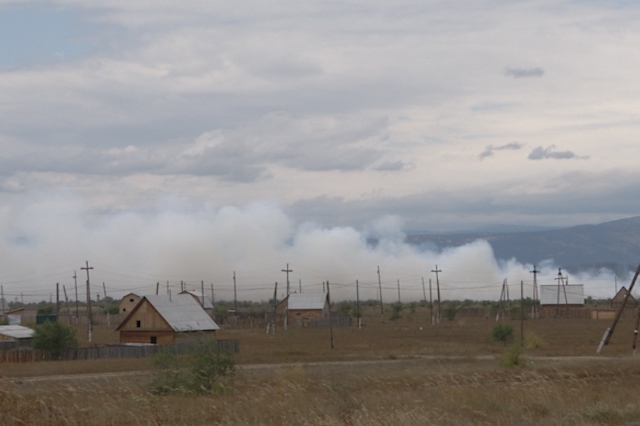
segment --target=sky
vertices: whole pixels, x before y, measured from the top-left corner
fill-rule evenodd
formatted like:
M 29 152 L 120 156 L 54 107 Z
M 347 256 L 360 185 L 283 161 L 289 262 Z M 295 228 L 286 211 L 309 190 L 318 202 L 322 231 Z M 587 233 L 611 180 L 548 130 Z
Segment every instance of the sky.
M 96 290 L 118 296 L 128 291 L 151 292 L 159 281 L 175 290 L 181 279 L 198 288 L 203 280 L 228 300 L 234 271 L 241 298 L 269 299 L 277 280 L 281 289 L 287 263 L 297 288 L 317 291 L 325 280 L 336 282 L 336 297 L 353 298 L 357 279 L 366 297 L 377 298 L 379 266 L 384 299 L 395 300 L 400 285 L 406 300 L 424 298 L 422 280 L 436 279 L 431 270 L 442 266 L 442 285 L 448 298 L 499 298 L 502 281 L 531 283 L 531 266 L 496 261 L 489 246 L 480 242 L 457 249 L 424 252 L 402 243 L 407 231 L 453 231 L 491 225 L 570 226 L 636 216 L 640 210 L 640 146 L 634 139 L 640 132 L 640 86 L 637 82 L 640 3 L 612 0 L 556 1 L 452 0 L 223 2 L 194 0 L 46 0 L 0 0 L 0 282 L 6 297 L 50 298 L 57 281 L 69 291 L 89 260 Z M 590 294 L 610 296 L 613 278 L 604 270 L 601 279 L 585 277 Z M 552 285 L 558 267 L 549 259 L 546 281 Z M 382 240 L 377 247 L 366 244 L 372 236 Z

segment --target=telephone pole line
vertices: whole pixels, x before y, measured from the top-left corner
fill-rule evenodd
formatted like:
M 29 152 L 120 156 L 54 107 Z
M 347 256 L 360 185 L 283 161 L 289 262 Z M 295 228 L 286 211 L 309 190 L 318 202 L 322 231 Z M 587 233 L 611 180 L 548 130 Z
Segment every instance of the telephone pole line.
M 86 261 L 86 266 L 79 269 L 86 270 L 87 276 L 87 284 L 86 282 L 87 290 L 87 298 L 88 320 L 88 342 L 92 342 L 92 330 L 93 332 L 92 323 L 91 298 L 90 285 L 89 270 L 95 269 L 93 267 L 89 267 L 88 261 Z
M 286 295 L 288 296 L 290 293 L 290 288 L 289 273 L 294 271 L 290 269 L 289 270 L 289 265 L 287 262 L 286 269 L 282 269 L 281 271 L 286 273 Z

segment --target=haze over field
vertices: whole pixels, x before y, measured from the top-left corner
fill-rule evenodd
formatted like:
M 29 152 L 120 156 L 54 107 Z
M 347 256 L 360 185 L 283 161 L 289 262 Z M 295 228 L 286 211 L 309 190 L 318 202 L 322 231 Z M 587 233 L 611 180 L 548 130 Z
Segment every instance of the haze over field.
M 640 210 L 640 174 L 634 160 L 640 157 L 637 77 L 640 3 L 620 0 L 507 2 L 500 0 L 325 2 L 244 2 L 73 0 L 0 0 L 0 153 L 1 284 L 9 297 L 47 298 L 58 282 L 72 288 L 71 276 L 89 260 L 98 290 L 104 280 L 109 291 L 155 291 L 155 282 L 213 282 L 228 299 L 232 273 L 236 270 L 242 298 L 268 299 L 277 280 L 281 289 L 287 262 L 294 271 L 291 285 L 320 289 L 323 279 L 335 282 L 335 297 L 355 297 L 355 280 L 364 281 L 363 298 L 376 298 L 377 269 L 380 265 L 386 301 L 397 300 L 396 280 L 400 279 L 403 300 L 422 299 L 421 278 L 436 278 L 429 272 L 439 264 L 445 298 L 498 298 L 502 280 L 531 282 L 531 265 L 497 265 L 486 242 L 438 253 L 420 252 L 402 242 L 405 230 L 446 231 L 504 224 L 520 226 L 570 226 L 636 216 Z M 612 296 L 613 275 L 604 271 L 599 278 L 570 278 L 588 286 L 588 296 Z M 557 267 L 550 261 L 539 279 L 553 285 Z M 379 246 L 366 246 L 367 238 L 383 236 Z

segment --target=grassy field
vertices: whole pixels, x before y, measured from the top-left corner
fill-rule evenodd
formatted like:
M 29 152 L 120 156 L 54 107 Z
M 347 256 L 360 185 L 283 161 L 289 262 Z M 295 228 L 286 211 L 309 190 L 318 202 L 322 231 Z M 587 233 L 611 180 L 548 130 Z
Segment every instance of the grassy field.
M 393 322 L 373 308 L 365 314 L 363 330 L 352 327 L 334 328 L 334 349 L 332 349 L 329 329 L 291 329 L 267 335 L 261 330 L 222 330 L 219 337 L 240 339 L 241 351 L 236 360 L 239 368 L 232 386 L 226 394 L 203 396 L 158 396 L 150 394 L 148 384 L 153 374 L 150 360 L 112 360 L 0 365 L 0 423 L 4 425 L 34 424 L 43 425 L 198 425 L 213 424 L 236 425 L 425 425 L 517 425 L 524 424 L 567 425 L 631 425 L 640 423 L 640 360 L 631 355 L 634 318 L 623 318 L 610 344 L 597 357 L 595 350 L 610 321 L 555 319 L 525 321 L 524 332 L 536 345 L 525 350 L 523 367 L 505 368 L 499 364 L 507 349 L 505 345 L 490 338 L 494 320 L 461 318 L 431 327 L 420 309 Z M 109 340 L 114 336 L 110 329 L 96 330 L 96 337 Z M 520 322 L 510 323 L 519 336 Z

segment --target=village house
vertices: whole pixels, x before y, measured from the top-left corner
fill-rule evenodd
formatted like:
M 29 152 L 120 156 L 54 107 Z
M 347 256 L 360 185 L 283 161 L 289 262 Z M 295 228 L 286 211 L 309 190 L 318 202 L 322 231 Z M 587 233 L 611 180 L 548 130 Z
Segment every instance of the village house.
M 586 311 L 584 311 L 584 285 L 580 284 L 564 285 L 540 285 L 540 299 L 541 317 L 546 318 L 558 316 L 565 316 L 578 317 L 582 314 L 587 315 Z
M 24 307 L 5 312 L 6 317 L 9 325 L 19 325 L 36 324 L 38 310 L 34 307 Z
M 276 306 L 276 313 L 284 317 L 288 325 L 296 327 L 305 327 L 311 325 L 318 325 L 325 322 L 329 319 L 330 308 L 327 293 L 291 293 Z
M 27 347 L 31 345 L 32 337 L 33 339 L 34 330 L 30 328 L 19 325 L 2 325 L 0 328 L 0 349 L 4 350 L 22 347 Z
M 191 295 L 183 294 L 174 296 L 166 295 L 157 295 L 143 296 L 136 306 L 131 310 L 116 329 L 120 334 L 120 343 L 172 344 L 179 340 L 203 334 L 213 334 L 220 328 Z
M 134 293 L 129 293 L 122 298 L 119 303 L 119 313 L 125 315 L 131 311 L 137 304 L 142 297 Z

